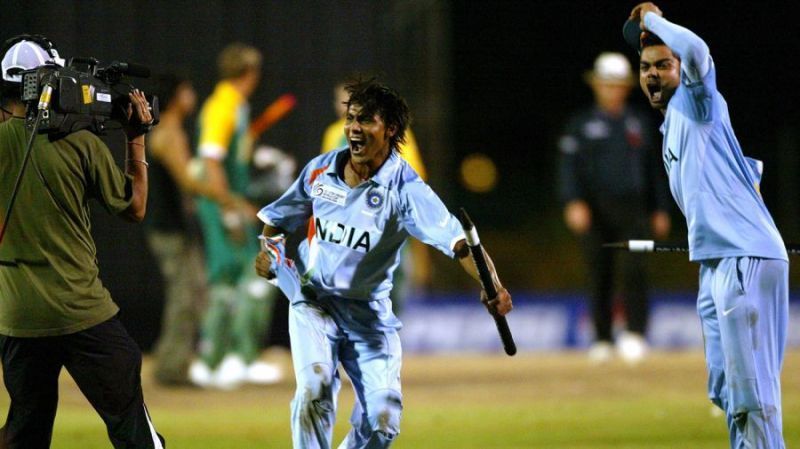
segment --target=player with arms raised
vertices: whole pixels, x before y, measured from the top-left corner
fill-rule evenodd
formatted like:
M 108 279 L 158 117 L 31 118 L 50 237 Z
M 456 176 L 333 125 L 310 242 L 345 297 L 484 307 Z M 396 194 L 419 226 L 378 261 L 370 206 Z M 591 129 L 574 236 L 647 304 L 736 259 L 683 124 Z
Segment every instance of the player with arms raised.
M 726 102 L 716 88 L 716 67 L 705 42 L 692 32 L 664 19 L 660 10 L 652 3 L 641 3 L 634 8 L 624 29 L 626 40 L 640 52 L 640 85 L 652 107 L 663 113 L 663 157 L 673 196 L 687 220 L 691 260 L 700 263 L 700 282 L 697 306 L 704 334 L 710 399 L 726 413 L 732 448 L 783 448 L 780 377 L 786 339 L 788 308 L 788 259 L 784 244 L 760 194 L 761 163 L 744 156 L 732 129 Z
M 263 236 L 267 244 L 256 260 L 257 273 L 268 278 L 274 277 L 291 302 L 289 322 L 297 390 L 292 405 L 292 433 L 294 448 L 330 448 L 340 382 L 337 368 L 340 362 L 355 388 L 356 401 L 351 419 L 352 429 L 339 448 L 388 448 L 398 435 L 402 401 L 400 380 L 401 350 L 398 331 L 402 325 L 392 312 L 389 296 L 402 245 L 409 234 L 452 257 L 456 256 L 469 274 L 477 280 L 478 274 L 469 254 L 461 226 L 436 195 L 397 153 L 397 145 L 402 142 L 409 119 L 408 105 L 395 91 L 373 79 L 348 84 L 349 101 L 345 124 L 348 147 L 316 157 L 304 169 L 291 188 L 277 200 L 260 211 L 259 218 L 265 222 Z M 285 231 L 292 231 L 308 222 L 308 237 L 301 243 L 296 270 L 283 256 L 282 240 L 274 236 Z M 495 274 L 493 278 L 498 291 L 497 299 L 484 300 L 491 311 L 503 316 L 511 310 L 511 298 Z

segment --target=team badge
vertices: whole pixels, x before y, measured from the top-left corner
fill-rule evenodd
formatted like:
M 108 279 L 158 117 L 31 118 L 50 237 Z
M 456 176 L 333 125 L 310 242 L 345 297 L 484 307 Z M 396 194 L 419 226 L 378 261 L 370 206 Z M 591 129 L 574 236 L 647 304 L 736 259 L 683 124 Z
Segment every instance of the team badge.
M 379 192 L 375 190 L 371 190 L 371 191 L 367 193 L 366 199 L 368 207 L 372 209 L 377 209 L 381 207 L 384 201 L 383 196 Z

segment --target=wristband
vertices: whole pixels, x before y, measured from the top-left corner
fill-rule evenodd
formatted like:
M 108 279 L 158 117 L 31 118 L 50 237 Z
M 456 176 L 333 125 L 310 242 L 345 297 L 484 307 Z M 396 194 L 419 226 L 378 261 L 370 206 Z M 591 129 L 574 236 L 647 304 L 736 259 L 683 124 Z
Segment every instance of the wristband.
M 150 122 L 145 124 L 143 123 L 138 123 L 132 127 L 132 131 L 134 132 L 134 136 L 127 136 L 130 138 L 135 138 L 146 134 L 150 132 L 154 126 L 154 122 L 152 119 Z

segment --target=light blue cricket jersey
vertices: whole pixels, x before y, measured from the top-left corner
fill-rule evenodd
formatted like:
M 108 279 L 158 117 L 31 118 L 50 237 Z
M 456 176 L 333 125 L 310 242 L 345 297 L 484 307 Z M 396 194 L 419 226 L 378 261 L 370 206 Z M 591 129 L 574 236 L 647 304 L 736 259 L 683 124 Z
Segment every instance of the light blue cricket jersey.
M 307 164 L 291 187 L 276 201 L 261 209 L 258 216 L 266 224 L 292 232 L 304 225 L 308 226 L 307 238 L 300 244 L 297 268 L 305 284 L 310 285 L 318 295 L 332 295 L 361 300 L 387 299 L 392 288 L 393 274 L 400 261 L 400 250 L 406 238 L 410 235 L 452 257 L 454 244 L 465 236 L 459 223 L 429 186 L 423 182 L 409 164 L 392 151 L 388 159 L 373 177 L 351 189 L 338 174 L 350 155 L 346 147 L 316 157 Z
M 744 156 L 733 131 L 726 102 L 717 89 L 713 61 L 709 61 L 710 68 L 700 82 L 690 83 L 685 73 L 681 72 L 681 83 L 669 103 L 661 130 L 664 135 L 662 153 L 665 166 L 668 173 L 671 192 L 687 221 L 690 255 L 692 261 L 727 257 L 750 256 L 788 260 L 784 243 L 759 193 L 762 163 Z

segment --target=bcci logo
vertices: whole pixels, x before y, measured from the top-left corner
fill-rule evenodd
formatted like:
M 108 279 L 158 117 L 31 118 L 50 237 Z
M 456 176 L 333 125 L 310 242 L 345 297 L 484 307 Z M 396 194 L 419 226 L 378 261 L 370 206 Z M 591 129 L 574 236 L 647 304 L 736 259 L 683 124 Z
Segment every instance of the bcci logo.
M 376 190 L 371 190 L 367 195 L 366 199 L 368 207 L 372 209 L 377 209 L 381 207 L 383 203 L 384 199 L 382 195 Z

